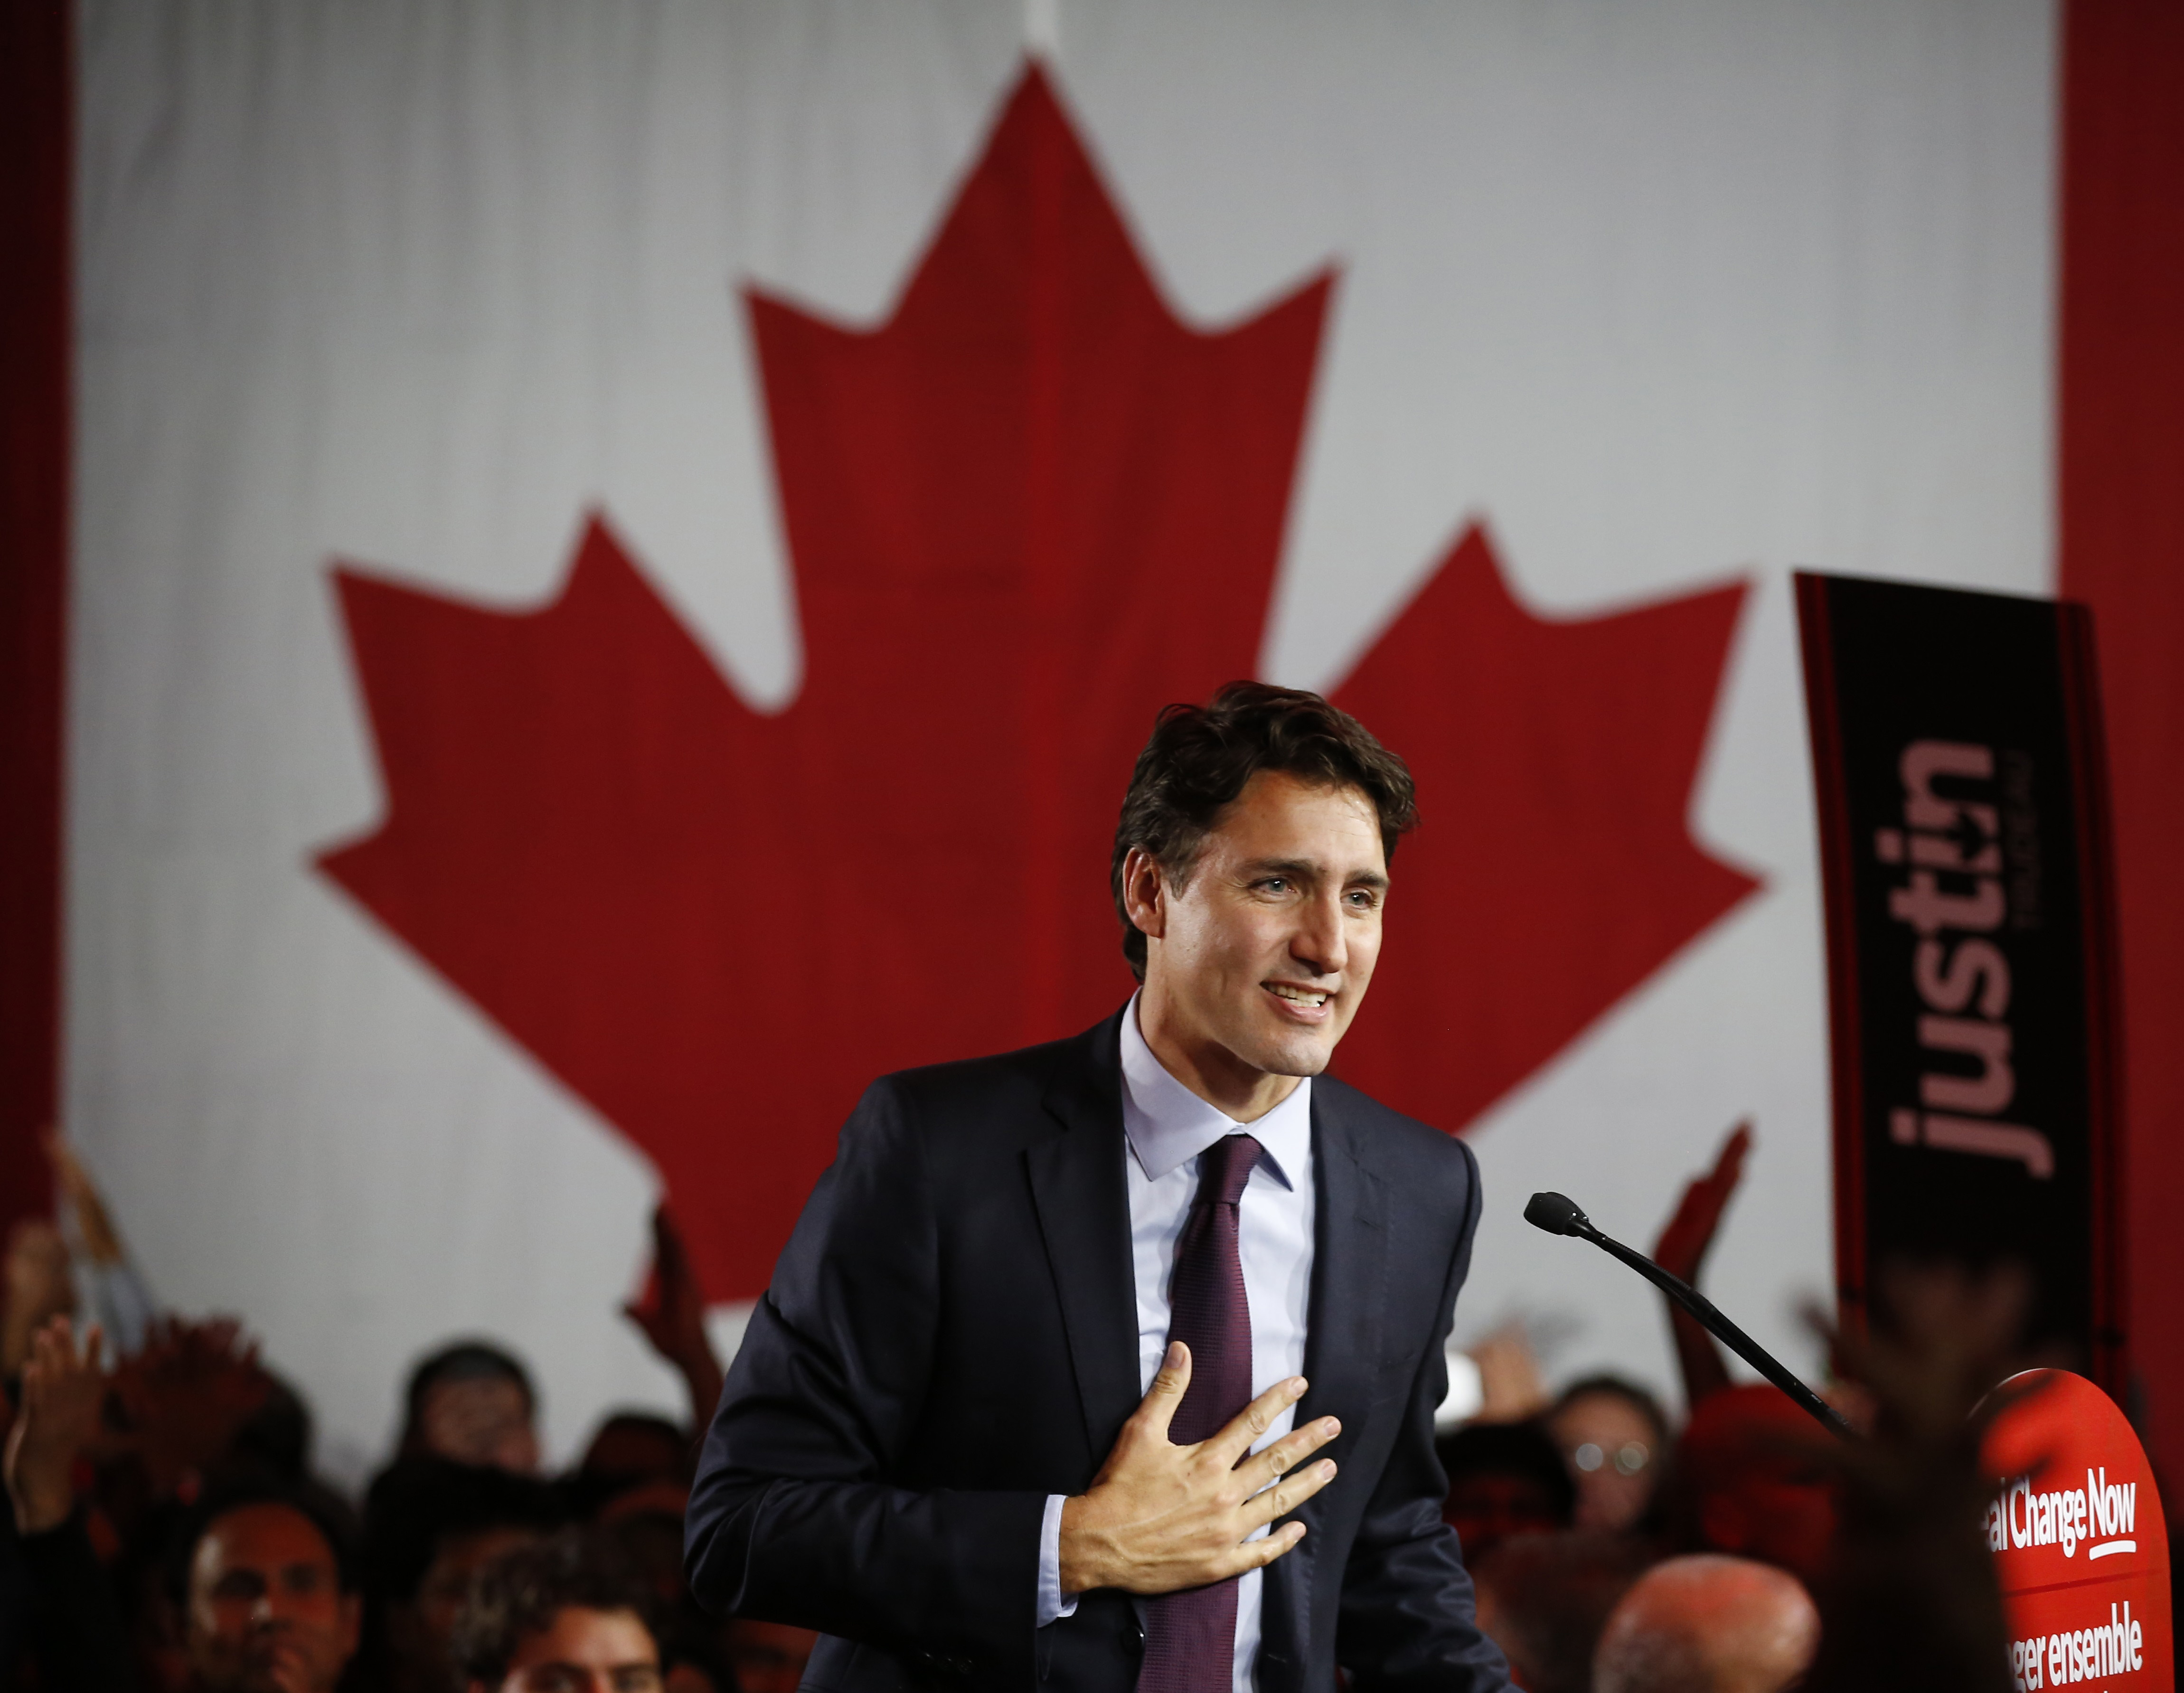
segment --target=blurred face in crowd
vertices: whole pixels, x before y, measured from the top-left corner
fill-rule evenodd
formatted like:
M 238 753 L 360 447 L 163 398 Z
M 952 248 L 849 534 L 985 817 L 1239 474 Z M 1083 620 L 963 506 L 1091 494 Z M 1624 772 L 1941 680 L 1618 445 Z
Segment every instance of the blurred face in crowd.
M 342 1593 L 334 1553 L 317 1526 L 307 1516 L 287 1505 L 271 1502 L 242 1506 L 220 1517 L 199 1541 L 192 1560 L 187 1624 L 187 1647 L 192 1671 L 200 1684 L 214 1693 L 328 1693 L 359 1644 L 359 1605 L 355 1596 Z
M 1457 1531 L 1467 1561 L 1479 1556 L 1503 1540 L 1517 1534 L 1553 1531 L 1566 1526 L 1557 1513 L 1557 1502 L 1537 1477 L 1517 1472 L 1484 1469 L 1453 1477 L 1443 1506 L 1443 1517 Z
M 426 1389 L 419 1409 L 418 1432 L 424 1451 L 465 1463 L 497 1467 L 525 1475 L 537 1473 L 541 1457 L 530 1395 L 520 1382 L 501 1376 L 483 1376 L 437 1382 Z
M 1261 1088 L 1250 1103 L 1262 1112 L 1287 1095 L 1290 1085 L 1265 1089 L 1261 1078 L 1313 1076 L 1323 1071 L 1368 988 L 1379 947 L 1388 873 L 1376 810 L 1359 789 L 1314 785 L 1283 771 L 1257 772 L 1206 836 L 1187 880 L 1178 888 L 1142 852 L 1130 854 L 1123 875 L 1132 918 L 1147 935 L 1147 970 L 1139 1020 L 1149 1044 L 1173 1070 L 1177 1051 L 1218 1105 Z
M 569 1607 L 558 1612 L 549 1628 L 524 1640 L 514 1655 L 498 1693 L 661 1693 L 663 1684 L 657 1646 L 642 1619 L 632 1612 Z M 472 1693 L 493 1693 L 472 1681 Z
M 1569 1467 L 1577 1489 L 1574 1526 L 1619 1532 L 1637 1523 L 1652 1501 L 1660 1470 L 1659 1432 L 1640 1406 L 1621 1393 L 1585 1393 L 1557 1410 L 1548 1424 L 1549 1432 Z
M 536 1529 L 509 1525 L 443 1534 L 437 1545 L 433 1559 L 421 1579 L 410 1618 L 401 1626 L 405 1656 L 431 1665 L 444 1677 L 454 1627 L 469 1593 L 475 1572 L 503 1554 L 541 1539 Z

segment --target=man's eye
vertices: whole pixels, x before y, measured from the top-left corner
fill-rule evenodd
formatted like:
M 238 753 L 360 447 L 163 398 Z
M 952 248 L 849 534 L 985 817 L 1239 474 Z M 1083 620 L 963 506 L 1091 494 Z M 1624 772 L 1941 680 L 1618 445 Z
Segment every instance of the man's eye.
M 1259 884 L 1261 888 L 1271 892 L 1283 892 L 1290 886 L 1288 878 L 1277 877 L 1264 878 Z

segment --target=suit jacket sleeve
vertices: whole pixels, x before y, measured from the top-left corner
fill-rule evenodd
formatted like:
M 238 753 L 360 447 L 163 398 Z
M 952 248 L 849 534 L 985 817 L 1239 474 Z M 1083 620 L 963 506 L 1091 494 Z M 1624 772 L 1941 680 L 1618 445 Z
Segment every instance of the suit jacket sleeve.
M 836 1161 L 816 1188 L 755 1313 L 705 1440 L 688 1515 L 686 1562 L 692 1591 L 706 1608 L 803 1626 L 965 1672 L 1031 1674 L 1042 1494 L 921 1489 L 900 1466 L 927 1401 L 939 1315 L 940 1239 L 932 1177 L 910 1105 L 898 1084 L 884 1078 L 868 1091 L 844 1129 Z
M 1458 1141 L 1467 1177 L 1468 1200 L 1439 1300 L 1438 1318 L 1404 1406 L 1404 1421 L 1365 1512 L 1344 1577 L 1337 1652 L 1358 1693 L 1483 1693 L 1509 1687 L 1507 1662 L 1476 1623 L 1473 1589 L 1455 1534 L 1440 1516 L 1447 1481 L 1434 1451 L 1434 1418 L 1446 1389 L 1446 1340 L 1452 1326 L 1454 1302 L 1468 1272 L 1482 1200 L 1476 1164 L 1468 1149 Z

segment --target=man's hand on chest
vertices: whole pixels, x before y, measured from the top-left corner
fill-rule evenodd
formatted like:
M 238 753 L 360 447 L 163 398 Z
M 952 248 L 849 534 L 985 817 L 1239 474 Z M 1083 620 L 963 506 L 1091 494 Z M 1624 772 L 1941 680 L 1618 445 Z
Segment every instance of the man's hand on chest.
M 1257 1541 L 1246 1538 L 1297 1507 L 1334 1479 L 1336 1467 L 1330 1459 L 1298 1467 L 1340 1430 L 1334 1418 L 1321 1418 L 1245 1460 L 1250 1447 L 1306 1389 L 1303 1379 L 1291 1377 L 1262 1394 L 1216 1435 L 1197 1445 L 1177 1445 L 1169 1440 L 1169 1428 L 1191 1377 L 1188 1348 L 1176 1345 L 1086 1495 L 1068 1499 L 1062 1509 L 1060 1545 L 1061 1587 L 1065 1596 L 1105 1586 L 1143 1594 L 1161 1594 L 1206 1585 L 1273 1562 L 1303 1539 L 1304 1526 L 1295 1522 Z

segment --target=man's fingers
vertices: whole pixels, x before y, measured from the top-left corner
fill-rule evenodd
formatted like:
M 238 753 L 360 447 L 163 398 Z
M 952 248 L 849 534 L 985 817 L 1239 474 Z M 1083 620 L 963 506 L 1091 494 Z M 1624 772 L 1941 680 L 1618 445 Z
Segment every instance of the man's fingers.
M 1318 1418 L 1275 1442 L 1237 1466 L 1237 1478 L 1244 1485 L 1246 1495 L 1256 1494 L 1279 1477 L 1296 1469 L 1310 1455 L 1339 1434 L 1341 1427 L 1336 1418 Z
M 1277 1417 L 1302 1397 L 1308 1385 L 1302 1377 L 1293 1377 L 1279 1383 L 1255 1399 L 1240 1414 L 1206 1444 L 1207 1451 L 1231 1467 L 1240 1460 L 1253 1444 L 1271 1426 Z
M 1302 1523 L 1290 1523 L 1259 1540 L 1245 1542 L 1237 1549 L 1240 1554 L 1234 1573 L 1266 1567 L 1290 1551 L 1305 1538 L 1306 1529 Z
M 1166 1439 L 1173 1417 L 1190 1379 L 1191 1367 L 1189 1349 L 1183 1342 L 1170 1342 L 1161 1366 L 1133 1421 L 1138 1421 L 1145 1431 Z
M 1300 1506 L 1334 1479 L 1338 1467 L 1331 1461 L 1323 1460 L 1287 1475 L 1250 1500 L 1241 1507 L 1245 1519 L 1253 1529 L 1272 1522 Z

